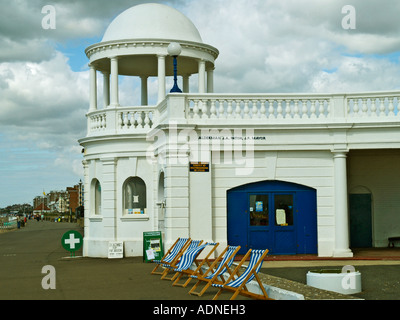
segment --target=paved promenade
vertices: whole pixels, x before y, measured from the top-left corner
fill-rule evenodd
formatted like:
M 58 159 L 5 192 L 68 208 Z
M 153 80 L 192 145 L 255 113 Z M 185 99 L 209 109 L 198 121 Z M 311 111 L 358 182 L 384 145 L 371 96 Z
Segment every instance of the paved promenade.
M 0 300 L 101 300 L 105 299 L 110 300 L 211 300 L 217 289 L 212 288 L 201 297 L 194 296 L 188 294 L 189 288 L 173 287 L 170 281 L 160 280 L 160 276 L 149 274 L 155 265 L 148 263 L 143 263 L 142 258 L 108 259 L 81 258 L 81 250 L 76 252 L 76 258 L 71 258 L 70 253 L 63 248 L 61 244 L 62 235 L 68 230 L 84 231 L 78 225 L 69 223 L 39 222 L 30 220 L 26 227 L 0 234 Z M 42 273 L 42 268 L 49 265 L 55 268 L 56 276 L 56 288 L 44 290 L 42 286 L 42 280 L 48 273 Z M 221 294 L 221 299 L 230 298 L 229 294 Z M 239 299 L 248 299 L 239 296 Z
M 61 237 L 67 230 L 76 230 L 82 233 L 82 229 L 75 224 L 46 222 L 28 221 L 27 226 L 18 230 L 0 234 L 0 299 L 4 300 L 27 299 L 52 299 L 59 300 L 94 299 L 122 300 L 126 299 L 163 300 L 174 300 L 201 299 L 188 294 L 188 290 L 177 287 L 173 287 L 169 281 L 161 281 L 159 277 L 149 275 L 153 265 L 143 263 L 141 258 L 114 259 L 70 258 L 70 254 L 61 246 Z M 54 266 L 56 273 L 56 289 L 43 290 L 42 285 L 42 279 L 47 275 L 42 273 L 42 268 L 47 265 Z M 210 295 L 200 298 L 205 300 L 210 299 Z M 81 255 L 81 250 L 76 252 L 76 256 Z
M 114 300 L 210 300 L 216 292 L 214 288 L 210 289 L 201 297 L 193 296 L 188 294 L 189 288 L 173 287 L 170 281 L 162 281 L 159 276 L 149 275 L 153 265 L 143 263 L 141 258 L 129 258 L 112 260 L 106 259 L 82 258 L 70 258 L 69 253 L 61 246 L 61 237 L 67 230 L 76 230 L 82 233 L 82 229 L 75 224 L 46 222 L 28 221 L 27 226 L 18 230 L 0 234 L 0 300 L 7 300 L 45 299 L 54 300 L 77 300 L 81 299 Z M 294 286 L 299 283 L 305 283 L 305 276 L 310 267 L 355 265 L 362 272 L 363 292 L 356 296 L 367 300 L 384 299 L 400 300 L 400 259 L 330 261 L 332 260 L 304 261 L 275 261 L 271 258 L 265 262 L 262 272 L 276 280 L 281 282 L 288 279 L 285 285 L 291 285 L 289 281 L 295 281 Z M 45 290 L 42 286 L 42 279 L 47 275 L 42 272 L 42 268 L 47 265 L 54 266 L 56 273 L 56 288 Z M 221 295 L 221 300 L 229 298 L 231 294 Z M 320 298 L 324 299 L 329 296 L 315 296 Z M 80 256 L 79 250 L 75 255 Z

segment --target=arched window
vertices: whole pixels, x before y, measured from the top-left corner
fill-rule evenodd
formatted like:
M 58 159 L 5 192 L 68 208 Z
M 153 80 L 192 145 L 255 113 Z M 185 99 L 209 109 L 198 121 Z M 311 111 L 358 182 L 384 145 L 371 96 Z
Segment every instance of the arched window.
M 93 203 L 92 210 L 93 214 L 97 215 L 101 215 L 101 207 L 102 203 L 101 198 L 101 186 L 100 182 L 96 179 L 95 178 L 92 182 L 92 192 L 93 200 L 92 205 Z
M 141 178 L 137 177 L 132 177 L 127 179 L 124 185 L 124 204 L 125 214 L 146 214 L 146 187 L 145 183 Z

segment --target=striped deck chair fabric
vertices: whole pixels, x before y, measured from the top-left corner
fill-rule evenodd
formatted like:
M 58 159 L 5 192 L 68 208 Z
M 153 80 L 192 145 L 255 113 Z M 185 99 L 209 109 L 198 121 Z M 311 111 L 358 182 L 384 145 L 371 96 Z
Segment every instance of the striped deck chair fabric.
M 189 249 L 183 254 L 181 259 L 174 271 L 179 272 L 189 269 L 193 263 L 195 259 L 207 246 L 212 245 L 216 245 L 216 243 L 206 243 L 204 244 L 199 246 L 195 248 Z
M 173 283 L 174 286 L 179 286 L 186 287 L 189 282 L 193 279 L 189 276 L 201 272 L 201 268 L 206 262 L 210 268 L 210 264 L 209 259 L 219 245 L 219 243 L 206 243 L 201 245 L 197 248 L 191 250 L 187 250 L 182 257 L 181 261 L 178 266 L 174 270 L 176 273 L 174 277 L 176 279 Z M 196 260 L 197 256 L 207 247 L 212 247 L 204 258 L 199 259 L 200 264 Z M 185 283 L 179 283 L 179 282 L 183 275 L 187 275 L 189 277 Z M 195 263 L 197 267 L 195 270 L 189 268 Z
M 254 298 L 263 299 L 269 299 L 264 287 L 258 277 L 257 274 L 261 268 L 264 258 L 268 252 L 268 250 L 250 250 L 242 260 L 234 271 L 231 276 L 226 283 L 222 284 L 211 284 L 215 287 L 220 288 L 219 292 L 214 296 L 213 300 L 217 299 L 221 293 L 223 289 L 234 291 L 234 294 L 231 298 L 231 300 L 236 298 L 237 295 L 240 294 Z M 245 285 L 254 279 L 255 277 L 257 281 L 263 294 L 264 295 L 255 294 L 250 292 L 246 289 Z M 249 263 L 245 271 L 239 276 L 233 280 L 234 275 L 235 275 L 247 257 L 251 251 L 251 255 Z
M 226 273 L 228 268 L 232 265 L 233 262 L 237 251 L 240 247 L 236 246 L 229 246 L 229 247 L 223 259 L 215 271 L 211 275 L 203 277 L 210 280 L 216 276 L 219 277 Z
M 156 272 L 157 268 L 162 264 L 169 264 L 173 263 L 175 259 L 177 259 L 182 250 L 187 246 L 189 241 L 190 241 L 190 238 L 180 238 L 176 240 L 176 241 L 161 260 L 154 260 L 152 261 L 158 265 L 152 270 L 151 274 L 162 274 L 162 272 Z
M 184 246 L 189 239 L 187 238 L 180 238 L 176 244 L 173 248 L 171 252 L 164 258 L 160 260 L 153 260 L 154 263 L 171 263 L 176 256 L 177 256 L 180 251 Z
M 217 281 L 218 278 L 221 278 L 221 281 L 224 281 L 223 275 L 228 271 L 231 273 L 229 270 L 232 264 L 237 253 L 241 247 L 239 246 L 228 246 L 214 262 L 207 271 L 206 271 L 204 275 L 198 274 L 198 273 L 191 276 L 191 278 L 198 279 L 197 283 L 195 284 L 189 292 L 189 294 L 195 294 L 200 296 L 206 291 L 209 286 Z M 200 283 L 202 281 L 208 282 L 200 292 L 196 292 L 194 291 Z M 217 267 L 216 266 L 219 260 L 221 260 Z M 209 275 L 206 275 L 210 272 L 213 272 Z
M 202 240 L 191 240 L 191 241 L 185 252 L 181 253 L 179 257 L 179 261 L 178 263 L 177 259 L 171 264 L 162 263 L 162 266 L 166 268 L 165 269 L 162 275 L 161 279 L 166 280 L 171 280 L 175 279 L 175 277 L 171 278 L 168 278 L 166 277 L 170 270 L 172 270 L 176 268 L 180 265 L 182 261 L 184 256 L 188 254 L 188 252 L 190 252 L 197 249 L 201 244 L 204 241 Z

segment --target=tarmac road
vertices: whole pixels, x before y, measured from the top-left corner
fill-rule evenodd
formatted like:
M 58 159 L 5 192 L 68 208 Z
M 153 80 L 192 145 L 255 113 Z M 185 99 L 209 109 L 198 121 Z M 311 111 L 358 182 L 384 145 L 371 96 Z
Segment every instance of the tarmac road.
M 0 300 L 7 300 L 100 300 L 210 300 L 217 291 L 212 287 L 201 297 L 187 294 L 194 283 L 190 283 L 187 288 L 173 287 L 170 281 L 160 280 L 160 276 L 150 274 L 154 264 L 144 263 L 141 258 L 107 259 L 81 258 L 81 250 L 76 252 L 76 258 L 70 258 L 70 253 L 63 248 L 61 244 L 62 235 L 69 230 L 84 231 L 78 225 L 69 223 L 39 222 L 30 220 L 25 228 L 0 234 Z M 42 280 L 48 273 L 42 273 L 42 268 L 47 265 L 55 267 L 56 277 L 56 288 L 45 290 L 42 286 Z M 231 296 L 222 294 L 220 299 L 225 299 Z M 239 300 L 247 298 L 239 297 Z
M 69 258 L 70 254 L 61 246 L 61 237 L 67 230 L 76 230 L 83 233 L 83 229 L 75 224 L 66 223 L 40 222 L 30 220 L 25 228 L 0 234 L 0 300 L 136 300 L 211 300 L 216 292 L 214 288 L 209 289 L 201 298 L 187 294 L 192 283 L 187 288 L 173 287 L 170 281 L 160 280 L 159 276 L 149 275 L 154 265 L 143 263 L 142 258 L 106 259 L 82 258 Z M 368 300 L 400 300 L 400 261 L 387 266 L 377 260 L 375 265 L 364 265 L 358 261 L 357 269 L 362 273 L 362 282 L 363 292 L 354 296 Z M 273 276 L 305 283 L 306 274 L 310 267 L 303 266 L 295 261 L 290 262 L 290 267 L 275 267 L 281 262 L 264 262 L 262 272 Z M 42 268 L 48 265 L 54 266 L 56 273 L 56 288 L 45 290 L 42 286 L 42 280 L 47 274 L 42 272 Z M 221 295 L 220 300 L 229 299 L 230 293 Z M 330 262 L 321 262 L 321 268 Z M 75 256 L 80 256 L 82 251 L 77 251 Z M 239 296 L 238 300 L 247 298 Z M 315 264 L 315 260 L 312 268 L 317 268 Z

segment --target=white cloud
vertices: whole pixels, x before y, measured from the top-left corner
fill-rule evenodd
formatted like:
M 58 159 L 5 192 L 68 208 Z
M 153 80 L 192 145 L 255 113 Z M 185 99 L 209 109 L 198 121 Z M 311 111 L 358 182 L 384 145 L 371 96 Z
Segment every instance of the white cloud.
M 40 133 L 62 134 L 71 130 L 80 131 L 84 130 L 84 120 L 77 121 L 84 113 L 86 109 L 88 98 L 87 82 L 88 78 L 87 72 L 76 73 L 70 70 L 66 58 L 60 53 L 56 53 L 51 60 L 38 63 L 28 62 L 4 63 L 0 65 L 0 74 L 5 75 L 0 91 L 0 102 L 2 106 L 0 110 L 0 124 L 4 127 L 16 126 L 21 130 L 27 128 L 36 130 Z
M 28 62 L 1 63 L 0 68 L 0 103 L 1 151 L 4 159 L 1 163 L 1 180 L 6 181 L 12 180 L 17 191 L 29 187 L 31 200 L 37 192 L 58 180 L 60 181 L 60 188 L 64 182 L 73 183 L 80 180 L 81 172 L 77 169 L 82 157 L 77 139 L 85 135 L 86 129 L 85 115 L 88 103 L 88 72 L 75 73 L 70 70 L 67 59 L 60 53 L 55 53 L 52 59 L 38 63 Z M 14 161 L 9 156 L 15 152 L 14 145 L 18 146 L 19 150 L 25 150 L 23 154 Z M 25 194 L 26 190 L 15 192 L 15 197 Z M 3 195 L 10 191 L 5 185 L 5 189 Z
M 384 2 L 372 0 L 352 0 L 357 14 L 356 30 L 343 30 L 342 25 L 342 8 L 349 3 L 344 0 L 332 0 L 318 1 L 314 0 L 256 1 L 251 2 L 239 0 L 229 2 L 222 0 L 213 1 L 212 13 L 204 0 L 188 3 L 182 10 L 195 22 L 205 42 L 215 46 L 221 51 L 216 64 L 215 82 L 216 92 L 307 92 L 325 89 L 329 92 L 341 89 L 348 91 L 378 90 L 399 88 L 400 82 L 393 78 L 398 69 L 397 64 L 385 59 L 385 55 L 400 51 L 400 26 L 397 22 L 399 3 L 391 0 Z M 359 55 L 362 63 L 353 62 L 350 68 L 348 54 Z M 368 54 L 381 55 L 380 59 L 363 57 Z
M 214 74 L 215 92 L 342 92 L 398 89 L 400 85 L 400 24 L 398 20 L 400 5 L 399 0 L 279 0 L 215 0 L 210 4 L 210 0 L 170 0 L 157 2 L 169 4 L 186 14 L 198 28 L 204 42 L 217 47 L 220 53 Z M 88 72 L 72 72 L 67 56 L 84 58 L 84 52 L 72 52 L 71 43 L 80 45 L 92 37 L 101 37 L 108 25 L 115 16 L 129 7 L 146 1 L 124 0 L 107 1 L 103 0 L 52 0 L 26 0 L 10 1 L 0 0 L 2 15 L 0 22 L 0 115 L 0 171 L 3 179 L 12 179 L 12 184 L 16 186 L 23 182 L 27 175 L 32 179 L 46 178 L 49 184 L 56 177 L 71 184 L 82 174 L 80 147 L 76 140 L 85 136 L 86 128 L 85 114 L 88 108 Z M 140 102 L 139 79 L 123 78 L 120 87 L 121 104 L 134 105 Z M 56 30 L 45 30 L 41 27 L 42 7 L 48 4 L 55 5 L 57 24 Z M 344 30 L 341 25 L 343 16 L 341 8 L 349 3 L 356 8 L 356 30 Z M 157 78 L 150 78 L 148 86 L 151 103 L 155 103 L 157 95 Z M 102 106 L 101 91 L 102 79 L 99 75 L 99 106 Z M 79 67 L 85 63 L 84 59 L 79 59 Z M 39 175 L 43 168 L 47 168 L 44 175 Z M 9 167 L 13 174 L 5 175 Z M 65 53 L 59 52 L 66 46 Z M 192 91 L 198 86 L 192 85 Z

